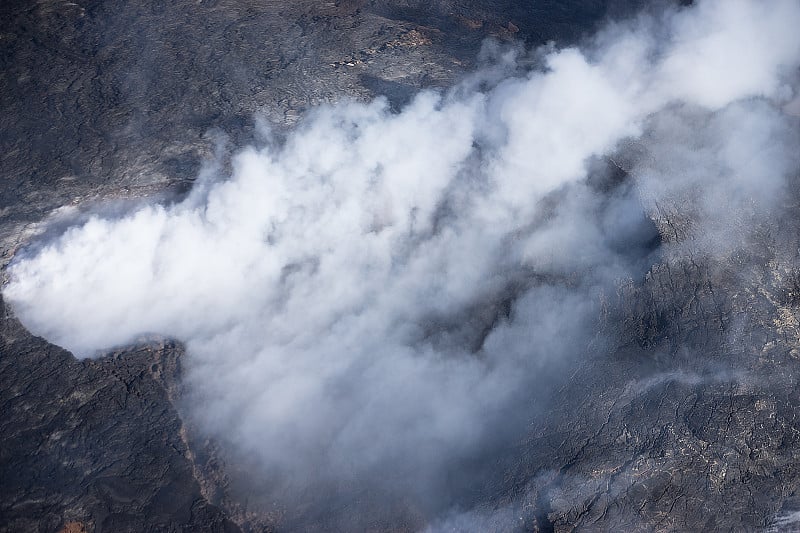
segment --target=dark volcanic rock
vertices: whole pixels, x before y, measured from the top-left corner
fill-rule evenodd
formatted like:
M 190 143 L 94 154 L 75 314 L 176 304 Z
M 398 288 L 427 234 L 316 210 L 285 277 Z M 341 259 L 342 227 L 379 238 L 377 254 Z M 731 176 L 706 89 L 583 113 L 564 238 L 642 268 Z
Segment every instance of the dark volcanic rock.
M 77 361 L 71 354 L 29 334 L 2 306 L 0 362 L 0 403 L 3 407 L 0 430 L 0 531 L 56 531 L 70 523 L 80 524 L 89 532 L 183 531 L 239 532 L 239 528 L 205 500 L 195 477 L 187 444 L 181 439 L 182 423 L 168 398 L 161 373 L 172 346 L 148 347 L 100 360 Z
M 287 2 L 242 0 L 124 2 L 120 0 L 51 1 L 11 0 L 0 4 L 0 95 L 3 118 L 0 203 L 3 214 L 38 221 L 46 210 L 101 195 L 149 192 L 170 182 L 192 179 L 209 144 L 203 137 L 209 129 L 221 129 L 240 141 L 252 133 L 252 114 L 258 112 L 277 124 L 291 123 L 309 106 L 350 97 L 362 98 L 385 93 L 401 103 L 415 87 L 448 85 L 472 65 L 481 42 L 486 37 L 526 39 L 529 43 L 578 39 L 610 13 L 619 14 L 640 3 L 632 0 L 519 2 L 504 1 L 392 2 L 355 0 L 323 3 L 312 1 Z
M 577 41 L 608 14 L 622 14 L 641 1 L 417 1 L 267 2 L 240 0 L 122 2 L 118 0 L 47 1 L 12 0 L 0 3 L 0 110 L 4 119 L 0 145 L 0 234 L 4 264 L 54 208 L 93 199 L 148 194 L 190 182 L 213 143 L 209 129 L 221 129 L 238 144 L 253 136 L 252 115 L 258 112 L 279 127 L 291 124 L 307 107 L 348 97 L 366 98 L 382 93 L 399 107 L 420 87 L 448 86 L 473 65 L 481 41 L 488 36 L 537 44 L 552 39 Z M 750 530 L 767 527 L 776 514 L 798 510 L 800 435 L 798 275 L 792 260 L 773 251 L 797 249 L 797 243 L 747 248 L 721 262 L 670 244 L 685 237 L 662 213 L 653 213 L 664 240 L 665 255 L 641 283 L 631 283 L 608 297 L 606 331 L 617 343 L 576 367 L 568 383 L 549 398 L 550 416 L 532 421 L 528 438 L 507 453 L 464 504 L 488 515 L 511 508 L 523 529 L 539 531 L 606 530 Z M 0 531 L 239 531 L 285 526 L 280 509 L 252 510 L 236 485 L 237 467 L 226 468 L 224 453 L 185 427 L 177 410 L 180 347 L 163 342 L 85 362 L 27 332 L 3 305 L 0 332 Z M 375 509 L 367 497 L 287 525 L 311 529 L 415 529 L 426 519 L 398 502 L 395 509 Z
M 800 378 L 798 310 L 790 295 L 794 293 L 796 229 L 790 231 L 790 242 L 779 243 L 762 235 L 758 244 L 743 238 L 741 247 L 722 261 L 674 241 L 674 228 L 659 214 L 652 215 L 664 230 L 664 259 L 650 270 L 643 284 L 623 286 L 609 300 L 607 323 L 617 341 L 605 355 L 585 360 L 548 403 L 549 415 L 535 419 L 527 440 L 520 444 L 501 480 L 479 499 L 487 514 L 512 503 L 528 529 L 542 531 L 749 531 L 766 530 L 777 516 L 797 510 L 796 496 L 800 487 Z M 797 220 L 788 205 L 783 220 Z M 491 493 L 505 495 L 488 506 Z

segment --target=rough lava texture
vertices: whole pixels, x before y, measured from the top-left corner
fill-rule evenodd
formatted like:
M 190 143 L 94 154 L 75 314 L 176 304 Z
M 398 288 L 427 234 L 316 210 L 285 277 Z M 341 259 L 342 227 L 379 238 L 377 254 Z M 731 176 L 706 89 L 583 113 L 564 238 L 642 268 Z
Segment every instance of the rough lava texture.
M 653 206 L 649 212 L 662 254 L 646 275 L 606 295 L 598 322 L 608 342 L 591 350 L 542 408 L 551 414 L 531 420 L 524 437 L 486 466 L 480 487 L 460 496 L 460 506 L 434 521 L 402 500 L 388 504 L 379 494 L 293 509 L 252 504 L 249 470 L 180 415 L 186 400 L 181 380 L 182 345 L 166 340 L 118 351 L 95 360 L 80 360 L 26 331 L 3 302 L 0 327 L 0 531 L 79 532 L 333 530 L 434 530 L 610 531 L 793 530 L 800 508 L 800 268 L 796 257 L 800 199 L 796 179 L 779 210 L 782 227 L 758 226 L 722 259 L 692 245 L 692 220 L 684 218 L 681 203 Z M 0 4 L 0 89 L 3 120 L 0 199 L 0 233 L 4 266 L 21 244 L 43 231 L 42 220 L 59 206 L 115 198 L 128 201 L 147 194 L 182 195 L 223 131 L 235 144 L 253 138 L 252 113 L 257 112 L 289 127 L 306 107 L 348 96 L 364 98 L 383 93 L 398 107 L 419 87 L 450 85 L 470 67 L 485 36 L 531 43 L 578 41 L 609 15 L 622 15 L 639 6 L 637 2 L 249 2 L 245 1 L 41 2 L 14 0 Z M 613 162 L 623 182 L 631 169 L 622 158 Z
M 221 510 L 207 502 L 193 473 L 192 455 L 186 443 L 181 420 L 169 400 L 166 384 L 172 381 L 178 368 L 174 348 L 169 343 L 138 348 L 127 353 L 110 355 L 100 361 L 77 361 L 71 354 L 27 333 L 2 303 L 0 377 L 4 386 L 0 389 L 2 446 L 0 454 L 0 513 L 3 531 L 60 531 L 75 533 L 83 527 L 85 531 L 195 531 L 235 532 L 240 530 Z

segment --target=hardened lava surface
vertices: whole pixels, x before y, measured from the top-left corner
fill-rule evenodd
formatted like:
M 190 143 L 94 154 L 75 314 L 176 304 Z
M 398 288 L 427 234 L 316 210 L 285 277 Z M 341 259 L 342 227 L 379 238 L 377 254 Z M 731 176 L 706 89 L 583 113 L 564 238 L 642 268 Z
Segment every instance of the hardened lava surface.
M 183 193 L 218 142 L 240 145 L 255 137 L 253 114 L 263 116 L 278 128 L 290 127 L 306 108 L 322 103 L 384 95 L 399 107 L 420 87 L 448 87 L 475 66 L 481 43 L 487 38 L 528 45 L 578 42 L 609 16 L 621 16 L 643 6 L 635 1 L 384 1 L 296 2 L 240 0 L 75 0 L 9 0 L 0 4 L 0 176 L 0 238 L 4 266 L 53 209 L 107 199 Z M 742 245 L 739 264 L 722 264 L 682 246 L 683 223 L 667 209 L 650 214 L 664 252 L 646 276 L 608 295 L 600 325 L 613 342 L 580 361 L 569 380 L 546 400 L 548 416 L 531 421 L 528 436 L 490 465 L 481 487 L 463 497 L 462 505 L 489 516 L 511 508 L 521 531 L 761 530 L 797 510 L 800 479 L 800 392 L 796 376 L 800 375 L 800 275 L 789 251 L 799 243 L 769 237 L 797 233 L 796 198 L 788 198 L 782 229 L 763 228 L 764 238 Z M 0 328 L 0 531 L 79 532 L 330 530 L 418 530 L 426 518 L 400 502 L 352 502 L 315 512 L 250 507 L 237 479 L 243 469 L 225 463 L 225 454 L 185 423 L 180 414 L 182 346 L 166 339 L 85 361 L 28 333 L 3 303 Z

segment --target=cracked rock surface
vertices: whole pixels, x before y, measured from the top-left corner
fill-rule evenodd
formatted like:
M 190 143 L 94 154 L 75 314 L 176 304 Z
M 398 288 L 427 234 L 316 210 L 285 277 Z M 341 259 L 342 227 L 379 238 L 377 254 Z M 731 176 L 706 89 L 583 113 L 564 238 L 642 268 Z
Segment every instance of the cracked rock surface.
M 78 361 L 67 352 L 27 333 L 2 303 L 0 363 L 0 402 L 4 409 L 0 424 L 0 513 L 3 531 L 55 531 L 83 527 L 93 531 L 197 531 L 234 532 L 240 529 L 217 508 L 206 501 L 194 476 L 189 450 L 181 435 L 182 422 L 170 403 L 162 379 L 171 366 L 164 358 L 171 346 L 151 346 L 97 360 Z
M 124 2 L 120 0 L 10 0 L 0 4 L 0 109 L 4 121 L 0 143 L 0 240 L 4 265 L 54 209 L 67 205 L 185 190 L 222 130 L 236 146 L 254 137 L 253 114 L 258 113 L 280 127 L 289 127 L 306 108 L 325 102 L 382 95 L 401 106 L 417 88 L 448 86 L 473 67 L 481 41 L 488 36 L 537 44 L 553 39 L 574 43 L 610 14 L 623 14 L 639 4 L 633 1 L 383 1 L 299 2 L 225 0 Z M 799 244 L 762 238 L 722 261 L 677 245 L 686 239 L 679 224 L 660 211 L 650 214 L 660 232 L 665 254 L 641 282 L 624 285 L 608 297 L 606 327 L 615 344 L 581 363 L 565 386 L 547 400 L 550 416 L 533 419 L 526 439 L 507 452 L 469 503 L 487 516 L 511 508 L 523 531 L 765 530 L 800 507 L 800 391 L 797 378 L 800 367 L 800 275 L 789 251 Z M 186 425 L 180 414 L 180 345 L 160 340 L 85 361 L 28 333 L 0 301 L 0 532 L 259 531 L 288 528 L 282 511 L 251 509 L 236 488 L 237 468 L 225 464 L 224 454 Z M 293 524 L 307 530 L 348 529 L 347 513 L 362 513 L 373 530 L 416 530 L 425 520 L 398 502 L 397 509 L 340 509 Z M 789 200 L 784 220 L 797 220 Z

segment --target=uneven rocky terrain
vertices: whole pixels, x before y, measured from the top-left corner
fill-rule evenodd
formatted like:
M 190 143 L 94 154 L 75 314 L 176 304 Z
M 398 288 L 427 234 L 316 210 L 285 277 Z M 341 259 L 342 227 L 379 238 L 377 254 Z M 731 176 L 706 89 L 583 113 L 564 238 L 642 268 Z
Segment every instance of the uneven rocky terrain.
M 287 2 L 238 0 L 125 2 L 114 0 L 10 0 L 0 5 L 0 96 L 2 119 L 0 138 L 0 234 L 3 266 L 20 246 L 44 229 L 43 221 L 56 209 L 107 200 L 183 194 L 218 144 L 240 145 L 256 136 L 254 114 L 279 129 L 291 126 L 305 109 L 321 103 L 383 95 L 399 107 L 419 88 L 449 86 L 474 67 L 484 38 L 533 44 L 578 42 L 609 16 L 620 16 L 642 6 L 634 1 Z M 800 344 L 797 198 L 789 197 L 781 208 L 783 227 L 755 227 L 726 257 L 714 257 L 692 246 L 692 221 L 679 217 L 680 205 L 659 207 L 648 212 L 659 257 L 642 279 L 628 280 L 606 297 L 598 325 L 607 341 L 592 347 L 556 392 L 536 399 L 548 415 L 531 419 L 526 437 L 484 467 L 484 477 L 457 502 L 483 530 L 508 529 L 509 517 L 523 531 L 672 531 L 781 529 L 800 506 L 800 387 Z M 412 506 L 365 494 L 362 500 L 295 509 L 250 502 L 246 467 L 231 463 L 227 454 L 182 416 L 181 345 L 167 339 L 85 361 L 28 333 L 3 303 L 0 356 L 0 531 L 76 532 L 330 530 L 419 530 L 430 518 Z

